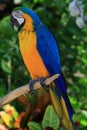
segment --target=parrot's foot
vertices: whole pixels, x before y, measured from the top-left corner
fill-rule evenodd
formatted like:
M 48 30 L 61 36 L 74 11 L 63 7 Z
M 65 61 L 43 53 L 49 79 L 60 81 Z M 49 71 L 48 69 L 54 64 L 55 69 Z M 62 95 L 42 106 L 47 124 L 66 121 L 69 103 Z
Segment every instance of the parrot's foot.
M 42 87 L 48 92 L 48 87 L 45 85 L 44 80 L 48 79 L 44 77 L 41 77 L 40 79 L 39 77 L 39 81 Z
M 31 96 L 33 96 L 35 94 L 34 85 L 38 80 L 30 80 L 29 83 L 29 87 Z

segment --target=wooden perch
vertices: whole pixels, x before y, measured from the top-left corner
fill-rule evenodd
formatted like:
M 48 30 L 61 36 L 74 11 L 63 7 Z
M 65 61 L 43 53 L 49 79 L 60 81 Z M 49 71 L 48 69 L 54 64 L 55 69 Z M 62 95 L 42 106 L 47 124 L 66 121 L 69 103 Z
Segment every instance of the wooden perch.
M 30 91 L 29 86 L 29 84 L 27 84 L 14 90 L 10 92 L 6 95 L 4 97 L 0 98 L 0 107 L 2 107 L 4 105 L 9 103 L 10 102 L 11 102 L 18 97 L 29 92 Z M 51 77 L 47 78 L 44 82 L 46 86 L 51 85 L 49 84 L 55 80 L 55 79 L 59 77 L 59 74 L 56 74 Z M 39 81 L 37 81 L 34 85 L 34 90 L 36 90 L 40 88 L 41 86 Z

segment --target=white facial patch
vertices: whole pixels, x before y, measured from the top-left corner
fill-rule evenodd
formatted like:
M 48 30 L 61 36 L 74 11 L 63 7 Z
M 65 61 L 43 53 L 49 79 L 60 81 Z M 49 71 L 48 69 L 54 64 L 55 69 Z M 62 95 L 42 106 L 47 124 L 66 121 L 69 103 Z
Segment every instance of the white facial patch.
M 17 11 L 13 11 L 12 14 L 12 15 L 18 22 L 20 26 L 24 21 L 23 14 L 23 12 L 22 11 L 18 10 Z

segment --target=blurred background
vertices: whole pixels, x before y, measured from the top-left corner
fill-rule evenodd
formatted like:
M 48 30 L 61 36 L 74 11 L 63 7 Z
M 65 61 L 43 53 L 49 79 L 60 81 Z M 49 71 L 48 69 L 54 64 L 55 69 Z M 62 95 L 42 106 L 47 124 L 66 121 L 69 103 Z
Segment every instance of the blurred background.
M 76 25 L 75 18 L 71 16 L 70 15 L 69 8 L 69 4 L 72 0 L 0 0 L 0 97 L 4 96 L 6 94 L 12 90 L 16 89 L 16 88 L 25 84 L 29 82 L 30 76 L 22 60 L 22 58 L 20 54 L 18 41 L 17 32 L 13 31 L 10 24 L 10 15 L 13 9 L 20 6 L 29 7 L 29 8 L 34 10 L 39 16 L 43 22 L 48 27 L 55 37 L 59 46 L 59 47 L 61 58 L 62 71 L 63 71 L 67 84 L 68 95 L 75 110 L 76 114 L 74 118 L 80 122 L 79 130 L 83 130 L 87 129 L 87 26 L 80 28 Z M 87 1 L 83 0 L 85 14 L 87 14 Z

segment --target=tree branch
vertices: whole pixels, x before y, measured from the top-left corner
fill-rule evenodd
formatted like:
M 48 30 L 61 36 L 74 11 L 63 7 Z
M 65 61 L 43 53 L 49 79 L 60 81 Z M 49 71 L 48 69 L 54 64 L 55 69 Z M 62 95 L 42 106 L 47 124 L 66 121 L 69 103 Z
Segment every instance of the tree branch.
M 1 107 L 6 104 L 11 102 L 18 97 L 29 92 L 30 91 L 29 86 L 29 84 L 27 84 L 14 90 L 10 92 L 6 95 L 4 97 L 0 98 L 0 107 Z M 49 84 L 55 80 L 55 79 L 59 77 L 59 74 L 56 74 L 51 77 L 47 78 L 44 82 L 46 86 L 51 85 Z M 39 81 L 37 81 L 34 85 L 34 90 L 36 90 L 40 88 L 41 86 Z

